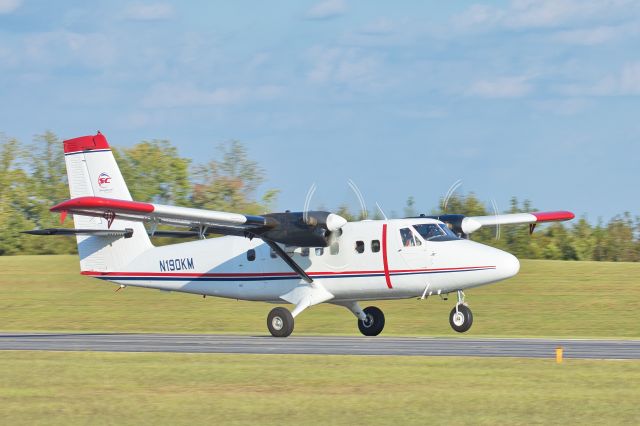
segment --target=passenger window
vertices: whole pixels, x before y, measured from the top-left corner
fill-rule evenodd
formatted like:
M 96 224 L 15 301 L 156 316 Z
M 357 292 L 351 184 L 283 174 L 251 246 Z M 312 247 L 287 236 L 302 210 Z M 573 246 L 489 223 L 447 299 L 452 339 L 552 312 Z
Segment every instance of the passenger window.
M 317 247 L 319 248 L 315 248 L 315 255 L 318 256 L 322 256 L 324 252 L 324 248 L 322 247 Z
M 335 242 L 330 245 L 330 254 L 333 255 L 337 255 L 339 252 L 339 243 L 337 242 Z
M 251 249 L 247 251 L 247 257 L 248 261 L 254 261 L 256 257 L 256 253 L 254 249 Z
M 270 251 L 270 257 L 274 259 L 278 257 L 275 251 L 271 248 Z
M 301 248 L 301 256 L 306 257 L 310 256 L 309 255 L 310 249 L 308 247 L 305 247 Z
M 378 240 L 372 240 L 371 243 L 371 251 L 374 253 L 376 253 L 380 251 L 380 241 Z
M 357 253 L 363 253 L 365 249 L 365 245 L 363 241 L 356 241 L 355 249 Z

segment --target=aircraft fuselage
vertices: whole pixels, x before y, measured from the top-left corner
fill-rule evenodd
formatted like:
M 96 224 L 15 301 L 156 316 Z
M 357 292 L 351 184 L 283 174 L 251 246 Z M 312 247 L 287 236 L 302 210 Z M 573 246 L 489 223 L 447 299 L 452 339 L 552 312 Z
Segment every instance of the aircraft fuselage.
M 464 239 L 448 238 L 429 240 L 418 233 L 414 227 L 418 225 L 443 224 L 437 220 L 420 218 L 350 222 L 343 227 L 341 235 L 328 247 L 309 248 L 289 247 L 284 248 L 315 282 L 319 283 L 334 296 L 333 302 L 343 301 L 396 299 L 442 294 L 499 281 L 514 276 L 519 271 L 519 262 L 514 256 L 501 250 Z M 306 283 L 279 258 L 263 240 L 231 236 L 225 236 L 153 248 L 132 259 L 124 270 L 104 272 L 82 271 L 83 274 L 129 286 L 135 286 L 237 299 L 277 302 L 281 296 Z M 412 231 L 413 243 L 407 241 L 407 228 Z

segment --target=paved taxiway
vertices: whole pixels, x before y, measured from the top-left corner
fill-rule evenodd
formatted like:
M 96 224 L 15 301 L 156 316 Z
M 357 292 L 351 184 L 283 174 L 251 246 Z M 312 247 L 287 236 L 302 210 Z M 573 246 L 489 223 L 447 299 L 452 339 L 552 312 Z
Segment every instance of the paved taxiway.
M 213 353 L 276 354 L 327 354 L 350 355 L 461 356 L 549 358 L 555 357 L 555 349 L 559 346 L 563 347 L 565 358 L 616 359 L 640 359 L 640 340 L 589 340 L 557 339 L 481 338 L 466 337 L 450 338 L 343 337 L 307 336 L 294 336 L 284 339 L 262 336 L 210 335 L 96 333 L 92 334 L 79 334 L 0 333 L 0 350 L 90 351 L 113 352 L 158 352 Z

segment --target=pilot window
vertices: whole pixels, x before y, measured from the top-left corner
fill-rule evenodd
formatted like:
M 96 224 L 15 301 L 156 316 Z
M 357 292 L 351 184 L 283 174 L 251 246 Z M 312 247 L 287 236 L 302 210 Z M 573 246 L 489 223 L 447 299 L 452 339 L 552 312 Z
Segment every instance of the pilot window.
M 428 241 L 438 237 L 449 237 L 456 238 L 456 236 L 446 225 L 442 224 L 418 224 L 413 226 L 424 239 Z
M 309 255 L 310 249 L 307 247 L 303 247 L 301 250 L 301 256 L 306 257 L 310 256 Z
M 254 261 L 256 257 L 256 253 L 254 249 L 251 249 L 247 251 L 247 257 L 248 261 Z
M 376 253 L 380 251 L 380 241 L 378 240 L 372 240 L 371 243 L 371 251 L 374 253 Z
M 356 252 L 361 254 L 362 253 L 363 253 L 365 249 L 365 245 L 363 241 L 356 241 L 355 248 Z
M 277 259 L 277 255 L 276 252 L 272 249 L 270 249 L 270 257 L 275 259 L 276 257 Z
M 412 247 L 418 245 L 415 238 L 413 232 L 409 229 L 411 228 L 401 228 L 400 233 L 403 247 Z
M 337 255 L 339 252 L 339 243 L 337 242 L 335 242 L 330 245 L 330 254 L 333 255 Z
M 324 248 L 322 247 L 317 247 L 319 248 L 315 248 L 315 255 L 318 256 L 322 256 L 324 252 Z

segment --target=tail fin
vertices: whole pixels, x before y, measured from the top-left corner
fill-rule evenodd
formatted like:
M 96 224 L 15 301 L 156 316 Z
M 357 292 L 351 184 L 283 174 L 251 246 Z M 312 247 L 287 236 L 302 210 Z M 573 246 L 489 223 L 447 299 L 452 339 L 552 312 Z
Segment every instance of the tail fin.
M 98 196 L 126 200 L 132 200 L 131 196 L 105 137 L 99 132 L 94 136 L 85 136 L 64 141 L 64 151 L 71 198 L 86 196 Z M 82 271 L 97 271 L 104 272 L 121 270 L 136 257 L 153 246 L 142 223 L 116 219 L 111 226 L 112 229 L 134 229 L 131 238 L 123 238 L 104 236 L 76 236 Z M 108 229 L 107 219 L 74 215 L 75 227 L 81 229 Z

